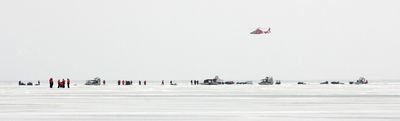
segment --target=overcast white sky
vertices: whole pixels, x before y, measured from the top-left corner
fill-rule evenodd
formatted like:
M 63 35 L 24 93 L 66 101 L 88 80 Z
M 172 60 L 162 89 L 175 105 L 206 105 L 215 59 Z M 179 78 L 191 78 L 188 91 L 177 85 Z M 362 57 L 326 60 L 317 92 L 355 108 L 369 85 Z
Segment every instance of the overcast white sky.
M 219 75 L 223 79 L 259 79 L 269 75 L 279 79 L 356 79 L 360 76 L 365 76 L 370 79 L 400 79 L 400 39 L 399 35 L 400 21 L 400 3 L 396 0 L 238 0 L 82 0 L 0 0 L 0 80 L 39 79 L 57 78 L 90 79 L 97 76 L 107 79 L 202 79 Z M 248 33 L 258 27 L 271 27 L 273 32 L 269 35 L 252 35 Z

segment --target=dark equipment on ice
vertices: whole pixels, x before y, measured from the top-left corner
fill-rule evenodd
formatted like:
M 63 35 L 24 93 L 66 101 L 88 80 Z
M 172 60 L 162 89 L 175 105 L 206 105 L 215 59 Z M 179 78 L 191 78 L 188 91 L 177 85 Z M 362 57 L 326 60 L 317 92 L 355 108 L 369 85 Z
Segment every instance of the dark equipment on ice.
M 276 85 L 280 85 L 281 83 L 280 79 L 279 81 L 278 79 L 275 83 Z
M 224 84 L 231 85 L 231 84 L 235 84 L 235 82 L 233 81 L 225 81 Z
M 253 84 L 253 82 L 251 81 L 247 81 L 243 82 L 236 82 L 236 84 Z
M 17 83 L 21 86 L 25 86 L 26 84 L 20 81 Z
M 133 85 L 133 81 L 125 81 L 125 85 Z
M 338 81 L 332 81 L 331 84 L 345 84 Z
M 221 79 L 217 76 L 216 75 L 214 79 L 209 79 L 203 80 L 205 81 L 201 84 L 206 85 L 218 85 L 223 84 L 223 80 Z
M 360 77 L 357 81 L 356 79 L 356 82 L 351 81 L 351 82 L 348 83 L 350 84 L 355 84 L 359 85 L 360 84 L 368 84 L 368 79 L 367 81 L 364 77 Z
M 98 77 L 97 77 L 92 80 L 87 80 L 85 84 L 86 85 L 101 85 L 101 79 Z
M 259 85 L 273 85 L 274 83 L 273 78 L 272 77 L 268 77 L 268 75 L 265 79 L 261 79 L 261 83 L 260 81 Z
M 329 84 L 329 82 L 327 81 L 323 81 L 325 82 L 321 82 L 320 84 Z
M 305 85 L 307 83 L 303 82 L 299 82 L 296 84 L 301 85 Z

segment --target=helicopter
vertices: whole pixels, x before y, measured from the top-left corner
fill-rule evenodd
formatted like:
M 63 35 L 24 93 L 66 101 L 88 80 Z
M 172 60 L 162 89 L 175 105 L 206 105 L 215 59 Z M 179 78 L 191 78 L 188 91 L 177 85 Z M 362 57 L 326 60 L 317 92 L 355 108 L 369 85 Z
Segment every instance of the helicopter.
M 262 28 L 258 27 L 257 29 L 249 33 L 252 34 L 270 34 L 271 32 L 271 28 L 268 28 L 265 32 Z

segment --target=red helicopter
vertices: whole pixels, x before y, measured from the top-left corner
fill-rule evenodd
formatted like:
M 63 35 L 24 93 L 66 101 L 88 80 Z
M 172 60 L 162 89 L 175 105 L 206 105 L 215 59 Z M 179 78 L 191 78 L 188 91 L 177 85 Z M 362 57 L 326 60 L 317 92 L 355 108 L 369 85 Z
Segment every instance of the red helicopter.
M 250 33 L 251 34 L 270 34 L 271 32 L 271 28 L 269 28 L 265 31 L 263 31 L 259 26 L 258 28 Z

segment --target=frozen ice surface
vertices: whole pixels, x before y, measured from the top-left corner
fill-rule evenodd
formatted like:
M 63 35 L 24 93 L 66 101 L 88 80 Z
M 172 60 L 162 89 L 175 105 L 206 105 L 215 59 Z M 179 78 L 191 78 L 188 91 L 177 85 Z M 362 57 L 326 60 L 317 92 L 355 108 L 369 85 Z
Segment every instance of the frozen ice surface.
M 264 121 L 268 120 L 279 121 L 294 120 L 298 121 L 319 120 L 327 121 L 332 120 L 351 120 L 374 121 L 391 120 L 396 121 L 400 120 L 400 85 L 379 84 L 359 85 L 297 85 L 293 84 L 273 85 L 230 85 L 208 86 L 204 85 L 194 86 L 188 85 L 168 86 L 154 85 L 144 86 L 117 86 L 113 85 L 101 86 L 74 86 L 69 89 L 59 89 L 55 88 L 51 89 L 43 85 L 39 87 L 21 87 L 13 85 L 5 86 L 0 86 L 0 120 L 5 121 L 16 121 L 27 120 L 34 121 L 77 120 L 86 121 L 93 120 L 98 121 L 113 120 L 130 121 L 134 120 L 143 121 L 189 121 L 193 120 L 214 121 Z

